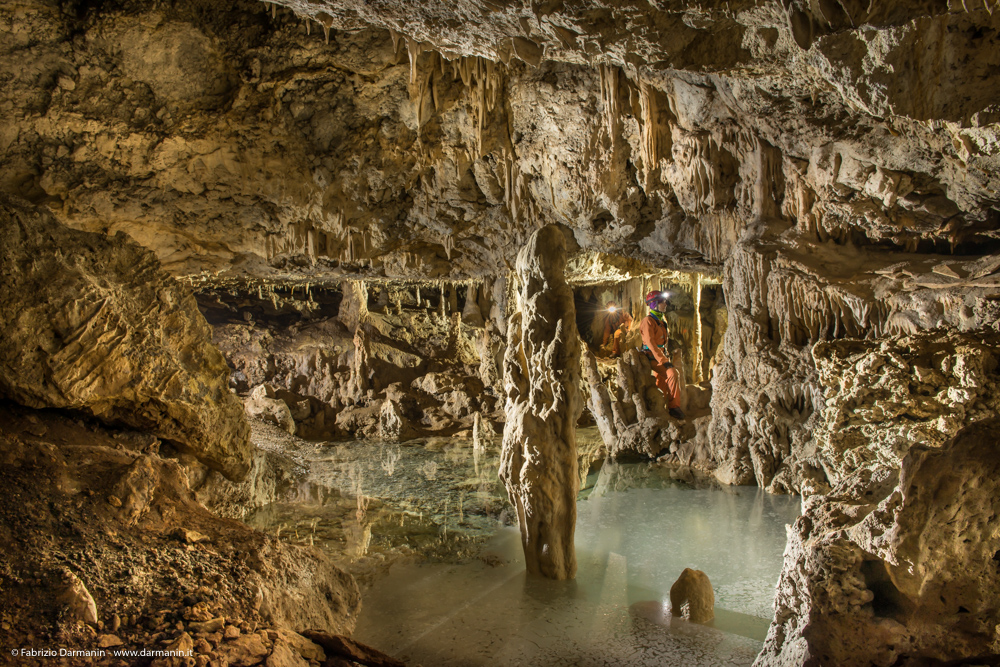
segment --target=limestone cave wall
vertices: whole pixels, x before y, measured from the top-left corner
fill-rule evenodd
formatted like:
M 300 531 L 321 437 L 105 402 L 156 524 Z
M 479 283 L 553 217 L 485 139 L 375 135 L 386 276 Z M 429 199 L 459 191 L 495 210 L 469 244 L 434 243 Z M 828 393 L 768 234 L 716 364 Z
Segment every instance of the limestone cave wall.
M 691 380 L 710 371 L 712 410 L 663 441 L 673 459 L 712 468 L 719 480 L 809 497 L 792 535 L 771 633 L 759 664 L 852 664 L 831 637 L 875 637 L 852 650 L 858 664 L 888 664 L 909 654 L 942 658 L 998 650 L 985 629 L 998 620 L 991 598 L 963 580 L 939 605 L 926 591 L 949 585 L 930 553 L 943 543 L 964 564 L 997 551 L 980 520 L 993 507 L 974 494 L 963 496 L 958 527 L 948 527 L 919 488 L 963 488 L 994 455 L 983 432 L 996 410 L 996 336 L 1000 328 L 1000 6 L 993 0 L 898 2 L 711 0 L 707 2 L 366 2 L 339 0 L 262 2 L 26 0 L 0 7 L 0 190 L 5 196 L 2 236 L 19 242 L 17 220 L 45 216 L 30 252 L 3 255 L 4 288 L 14 292 L 36 261 L 78 270 L 66 248 L 107 246 L 135 260 L 107 261 L 82 300 L 63 299 L 66 341 L 54 334 L 44 353 L 72 357 L 80 341 L 113 347 L 87 324 L 104 322 L 121 289 L 106 276 L 147 286 L 137 311 L 181 322 L 148 344 L 183 368 L 147 390 L 119 391 L 106 366 L 74 377 L 39 398 L 18 388 L 14 371 L 0 385 L 4 397 L 35 407 L 83 408 L 107 422 L 149 429 L 231 478 L 257 465 L 245 451 L 246 427 L 222 381 L 225 370 L 186 289 L 194 289 L 246 409 L 308 437 L 405 437 L 499 424 L 504 415 L 489 388 L 499 386 L 517 253 L 538 228 L 555 223 L 566 233 L 570 285 L 631 284 L 663 271 L 720 278 L 713 328 L 726 330 L 710 360 L 676 321 Z M 199 435 L 168 427 L 182 409 L 205 415 L 199 400 L 214 391 L 222 405 L 233 451 L 215 451 Z M 4 369 L 25 362 L 24 321 L 5 313 Z M 171 353 L 170 336 L 179 327 L 198 340 L 201 364 Z M 614 416 L 594 382 L 591 409 L 603 429 Z M 953 461 L 964 471 L 946 479 L 934 461 Z M 131 333 L 122 366 L 145 344 Z M 852 572 L 831 594 L 827 572 Z M 623 432 L 641 422 L 637 412 L 610 431 Z M 959 628 L 964 639 L 950 646 L 942 638 Z M 708 320 L 693 315 L 689 333 Z

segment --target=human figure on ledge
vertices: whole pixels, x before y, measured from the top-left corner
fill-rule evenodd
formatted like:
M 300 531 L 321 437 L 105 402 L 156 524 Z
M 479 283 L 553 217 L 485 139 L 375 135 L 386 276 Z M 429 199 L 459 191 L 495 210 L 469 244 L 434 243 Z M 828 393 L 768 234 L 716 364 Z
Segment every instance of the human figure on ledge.
M 641 351 L 650 359 L 658 387 L 664 395 L 670 415 L 678 419 L 684 419 L 685 415 L 680 407 L 680 386 L 678 372 L 673 366 L 668 355 L 669 332 L 665 317 L 668 298 L 663 292 L 654 291 L 647 294 L 645 299 L 650 310 L 649 315 L 642 320 L 640 328 L 643 343 Z
M 622 348 L 622 343 L 627 335 L 633 320 L 630 314 L 624 309 L 618 309 L 615 301 L 607 301 L 607 310 L 601 347 L 606 349 L 610 342 L 612 346 L 611 356 L 616 357 L 621 356 Z

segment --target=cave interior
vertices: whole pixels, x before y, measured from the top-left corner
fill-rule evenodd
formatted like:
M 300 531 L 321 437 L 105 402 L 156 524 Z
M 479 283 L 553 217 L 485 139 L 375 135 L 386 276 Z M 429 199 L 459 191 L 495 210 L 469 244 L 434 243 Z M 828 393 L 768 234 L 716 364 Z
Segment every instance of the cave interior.
M 212 666 L 713 664 L 904 667 L 1000 663 L 1000 142 L 1000 0 L 678 0 L 382 0 L 19 0 L 0 5 L 0 633 L 5 664 Z M 678 413 L 640 350 L 648 293 L 662 293 Z M 686 525 L 640 520 L 644 497 L 665 517 L 684 511 Z M 540 638 L 542 620 L 566 631 L 565 644 Z M 603 334 L 627 312 L 618 349 Z M 626 549 L 641 523 L 644 556 Z M 739 590 L 739 572 L 757 577 Z

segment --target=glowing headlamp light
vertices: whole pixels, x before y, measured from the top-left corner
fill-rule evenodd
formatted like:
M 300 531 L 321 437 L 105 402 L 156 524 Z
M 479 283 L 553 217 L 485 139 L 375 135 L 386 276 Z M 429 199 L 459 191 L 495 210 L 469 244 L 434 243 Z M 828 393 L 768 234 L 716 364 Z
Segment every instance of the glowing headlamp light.
M 612 313 L 616 312 L 617 308 L 616 306 L 610 306 L 608 309 L 608 311 Z

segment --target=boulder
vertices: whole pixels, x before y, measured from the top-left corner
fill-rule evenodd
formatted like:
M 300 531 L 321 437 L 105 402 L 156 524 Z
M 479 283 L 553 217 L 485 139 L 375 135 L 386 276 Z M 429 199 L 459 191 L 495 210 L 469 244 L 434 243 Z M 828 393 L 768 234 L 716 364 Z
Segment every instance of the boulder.
M 689 619 L 696 623 L 704 623 L 714 619 L 714 592 L 708 576 L 703 571 L 685 568 L 670 589 L 671 615 L 676 616 L 682 615 L 682 608 L 685 603 L 689 605 Z
M 118 498 L 122 504 L 118 509 L 121 520 L 128 526 L 134 526 L 148 511 L 160 481 L 158 472 L 150 457 L 142 455 L 126 468 L 114 488 L 113 497 Z
M 58 599 L 64 606 L 68 617 L 74 620 L 82 621 L 91 625 L 96 625 L 98 621 L 96 603 L 83 582 L 73 573 L 67 571 L 65 587 Z
M 295 436 L 296 430 L 296 424 L 289 406 L 286 402 L 275 397 L 274 391 L 268 384 L 263 384 L 254 388 L 244 402 L 244 408 L 249 416 L 273 423 L 290 434 Z
M 165 273 L 153 253 L 142 248 L 122 233 L 112 237 L 66 228 L 48 213 L 13 198 L 0 195 L 0 395 L 30 407 L 71 409 L 86 412 L 108 423 L 125 424 L 171 441 L 230 478 L 241 478 L 249 468 L 249 429 L 237 399 L 228 390 L 229 368 L 211 341 L 211 331 L 189 290 Z

